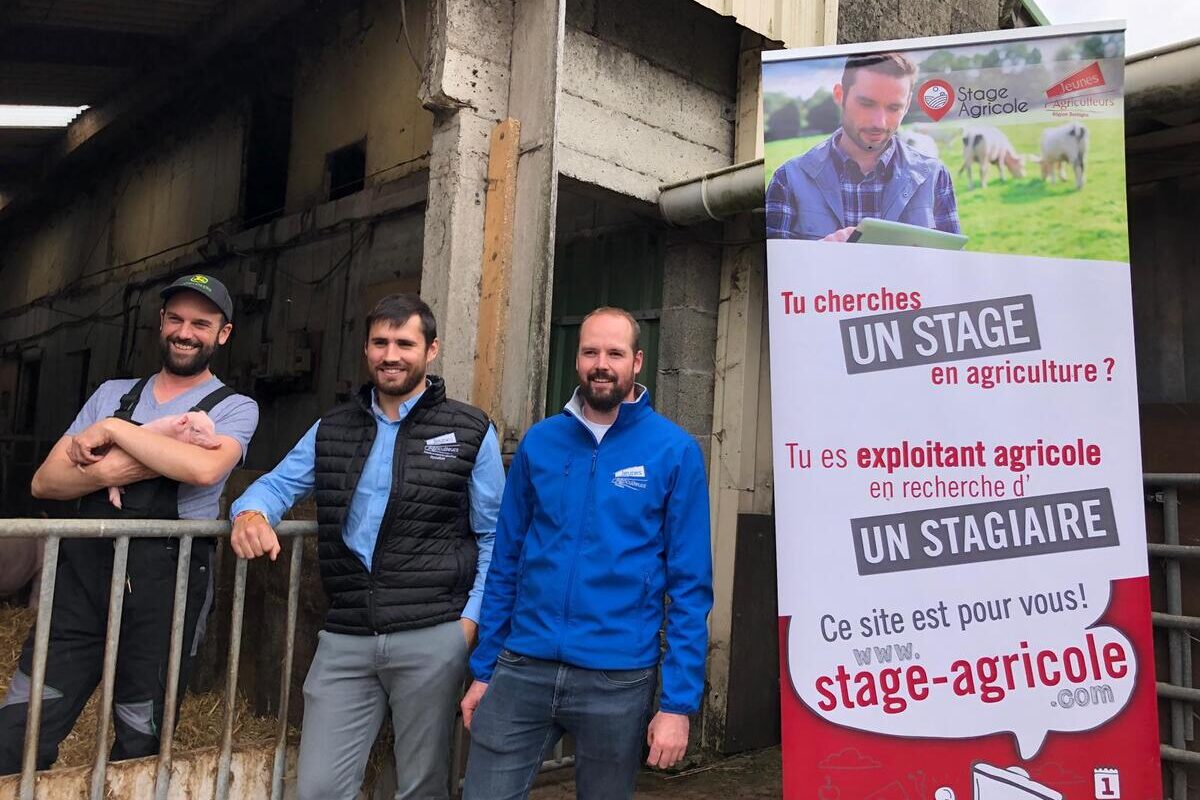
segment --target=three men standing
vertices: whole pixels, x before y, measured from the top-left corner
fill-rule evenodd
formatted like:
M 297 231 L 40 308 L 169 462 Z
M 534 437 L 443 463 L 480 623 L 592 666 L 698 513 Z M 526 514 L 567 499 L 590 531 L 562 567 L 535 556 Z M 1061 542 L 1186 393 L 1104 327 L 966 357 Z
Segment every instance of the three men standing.
M 281 547 L 273 528 L 299 499 L 316 494 L 320 572 L 331 605 L 304 688 L 305 704 L 298 770 L 299 797 L 326 800 L 356 797 L 373 741 L 389 710 L 395 734 L 398 800 L 449 796 L 448 748 L 477 623 L 481 640 L 470 661 L 475 680 L 460 706 L 473 738 L 464 793 L 468 800 L 515 800 L 526 796 L 545 752 L 564 732 L 574 735 L 579 798 L 631 798 L 645 741 L 651 766 L 670 767 L 682 758 L 703 691 L 708 615 L 712 602 L 707 485 L 703 458 L 694 438 L 652 410 L 648 390 L 634 382 L 643 362 L 637 320 L 618 308 L 599 308 L 583 320 L 576 363 L 580 386 L 564 411 L 532 427 L 516 452 L 506 487 L 496 432 L 483 411 L 447 397 L 443 380 L 426 374 L 440 347 L 430 307 L 413 294 L 384 297 L 368 317 L 364 351 L 371 382 L 316 422 L 283 460 L 232 504 L 232 547 L 239 557 L 278 556 Z M 88 516 L 112 516 L 102 487 L 127 485 L 123 514 L 162 518 L 212 518 L 223 479 L 242 456 L 258 418 L 254 402 L 222 388 L 206 369 L 214 348 L 230 336 L 228 295 L 216 280 L 194 275 L 163 292 L 163 372 L 130 386 L 104 384 L 36 475 L 35 494 L 62 499 L 88 495 Z M 98 678 L 112 547 L 102 539 L 64 542 L 56 596 L 39 767 L 47 767 Z M 149 580 L 134 555 L 144 547 L 170 550 L 172 539 L 133 541 L 118 674 L 116 759 L 156 751 L 171 608 L 163 582 L 173 585 L 174 567 L 167 558 Z M 135 423 L 189 408 L 209 410 L 222 446 L 211 451 L 138 432 Z M 29 652 L 0 711 L 0 766 L 17 771 L 28 690 Z M 208 598 L 209 548 L 196 548 L 187 619 L 189 641 Z M 91 626 L 86 643 L 72 640 L 82 619 Z M 157 679 L 158 686 L 131 694 L 128 686 Z M 115 402 L 116 419 L 94 421 Z M 661 663 L 662 694 L 653 712 Z

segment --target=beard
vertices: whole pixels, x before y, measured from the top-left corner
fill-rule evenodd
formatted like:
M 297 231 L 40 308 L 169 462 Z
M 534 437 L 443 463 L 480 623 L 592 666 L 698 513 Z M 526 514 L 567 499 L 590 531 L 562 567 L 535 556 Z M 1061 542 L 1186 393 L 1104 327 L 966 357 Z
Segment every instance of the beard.
M 883 149 L 890 141 L 896 131 L 883 128 L 861 128 L 848 126 L 843 119 L 843 132 L 862 150 L 871 152 Z M 866 135 L 880 135 L 879 141 L 867 141 Z
M 608 370 L 596 369 L 588 373 L 585 379 L 580 381 L 580 391 L 582 398 L 586 404 L 595 410 L 604 413 L 610 412 L 618 407 L 630 393 L 633 387 L 633 375 L 629 376 L 623 380 L 615 373 Z M 606 385 L 597 386 L 592 383 L 597 379 L 604 379 L 612 382 Z
M 217 348 L 215 343 L 207 346 L 196 340 L 177 337 L 160 337 L 160 352 L 163 368 L 175 375 L 181 377 L 189 377 L 197 375 L 206 370 Z M 180 353 L 172 348 L 172 344 L 188 345 L 195 346 L 194 350 L 189 353 Z
M 391 396 L 402 396 L 408 394 L 425 382 L 426 372 L 424 368 L 418 369 L 410 367 L 402 378 L 389 382 L 379 374 L 381 369 L 399 365 L 381 364 L 375 375 L 375 387 L 378 392 Z

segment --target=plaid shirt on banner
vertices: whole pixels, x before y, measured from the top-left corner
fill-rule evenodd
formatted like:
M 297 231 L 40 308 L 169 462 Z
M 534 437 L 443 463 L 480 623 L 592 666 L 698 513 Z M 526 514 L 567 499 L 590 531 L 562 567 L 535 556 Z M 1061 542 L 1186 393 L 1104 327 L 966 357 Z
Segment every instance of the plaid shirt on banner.
M 865 218 L 881 218 L 884 189 L 892 176 L 894 157 L 898 146 L 896 137 L 892 137 L 872 170 L 864 176 L 856 162 L 844 153 L 839 146 L 843 133 L 840 129 L 833 137 L 832 161 L 839 178 L 846 227 L 855 227 Z M 792 229 L 798 205 L 792 197 L 788 187 L 772 181 L 766 198 L 767 218 L 776 220 L 767 230 L 767 238 L 793 238 Z M 952 179 L 945 165 L 939 166 L 933 190 L 935 227 L 939 230 L 952 233 L 961 233 Z

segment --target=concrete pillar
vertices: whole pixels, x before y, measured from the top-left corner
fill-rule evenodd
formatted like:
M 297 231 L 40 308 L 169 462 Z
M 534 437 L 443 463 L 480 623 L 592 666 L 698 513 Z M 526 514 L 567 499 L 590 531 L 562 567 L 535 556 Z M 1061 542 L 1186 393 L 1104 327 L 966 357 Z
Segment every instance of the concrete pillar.
M 421 294 L 430 305 L 438 322 L 442 347 L 439 362 L 432 368 L 446 379 L 449 395 L 467 400 L 471 388 L 483 239 L 483 200 L 486 189 L 487 135 L 492 123 L 466 111 L 458 111 L 435 123 L 430 158 L 428 202 L 425 217 L 424 252 L 421 280 Z
M 485 0 L 431 0 L 428 63 L 421 87 L 422 103 L 435 114 L 422 275 L 422 294 L 437 314 L 443 346 L 440 369 L 452 396 L 469 397 L 472 386 L 477 335 L 489 136 L 497 121 L 511 116 L 520 123 L 512 266 L 505 323 L 496 334 L 505 338 L 500 408 L 491 410 L 503 443 L 510 451 L 530 424 L 540 418 L 545 389 L 558 182 L 557 123 L 565 18 L 565 0 L 524 0 L 516 4 L 490 3 Z
M 437 317 L 443 350 L 434 370 L 446 378 L 449 396 L 469 400 L 473 377 L 480 278 L 483 253 L 484 205 L 490 132 L 496 123 L 506 115 L 509 87 L 509 56 L 513 6 L 481 0 L 430 0 L 428 46 L 420 91 L 422 102 L 435 116 L 431 150 L 420 292 Z
M 567 0 L 523 0 L 515 4 L 511 46 L 511 75 L 507 114 L 520 122 L 520 155 L 518 160 L 514 242 L 507 323 L 502 332 L 505 339 L 500 413 L 495 416 L 505 450 L 513 450 L 522 433 L 541 417 L 546 386 L 558 187 L 558 116 Z

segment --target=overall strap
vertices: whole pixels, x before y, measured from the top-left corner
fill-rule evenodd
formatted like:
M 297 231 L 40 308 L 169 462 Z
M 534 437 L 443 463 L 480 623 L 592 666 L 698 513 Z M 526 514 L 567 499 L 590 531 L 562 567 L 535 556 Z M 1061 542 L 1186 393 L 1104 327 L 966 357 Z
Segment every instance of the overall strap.
M 207 413 L 212 411 L 213 408 L 221 402 L 238 393 L 233 387 L 225 385 L 215 390 L 206 396 L 190 409 L 190 411 Z
M 120 398 L 118 408 L 112 416 L 127 421 L 132 421 L 132 415 L 138 404 L 144 388 L 148 382 L 149 377 L 145 377 L 136 382 L 131 389 L 124 395 Z

